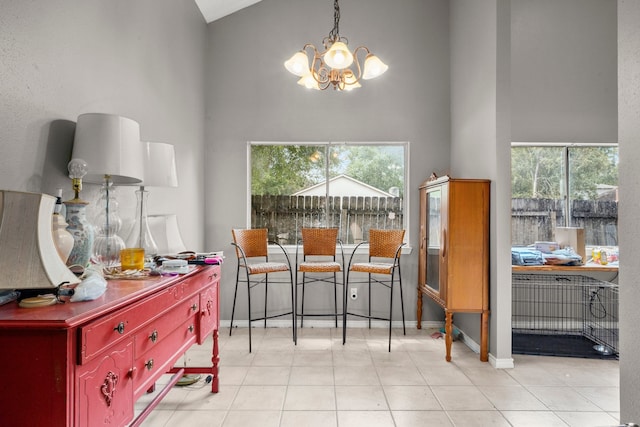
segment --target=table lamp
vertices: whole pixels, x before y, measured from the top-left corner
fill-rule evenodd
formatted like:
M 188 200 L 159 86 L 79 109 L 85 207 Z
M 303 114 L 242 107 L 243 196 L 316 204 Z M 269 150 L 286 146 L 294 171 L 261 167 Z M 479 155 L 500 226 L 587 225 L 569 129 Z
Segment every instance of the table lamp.
M 140 140 L 139 124 L 134 120 L 117 115 L 100 113 L 87 113 L 79 116 L 76 128 L 72 157 L 82 159 L 87 163 L 88 171 L 84 178 L 84 183 L 101 184 L 98 212 L 96 219 L 96 232 L 93 249 L 93 261 L 107 268 L 114 268 L 119 262 L 120 252 L 125 246 L 123 239 L 117 234 L 121 227 L 122 222 L 118 215 L 118 204 L 116 199 L 114 186 L 137 184 L 141 182 L 144 176 L 143 153 L 143 146 Z
M 67 265 L 74 271 L 80 271 L 89 266 L 92 254 L 94 241 L 94 230 L 91 224 L 87 221 L 86 214 L 86 208 L 88 203 L 80 198 L 80 193 L 82 189 L 82 179 L 86 175 L 88 168 L 86 163 L 83 159 L 75 158 L 68 163 L 69 176 L 72 181 L 72 186 L 74 193 L 74 198 L 70 200 L 65 201 L 66 211 L 67 230 L 72 234 L 74 240 L 74 244 L 71 252 L 67 260 Z
M 145 261 L 150 262 L 158 253 L 158 246 L 151 232 L 149 225 L 147 211 L 147 206 L 149 191 L 145 190 L 146 186 L 169 187 L 178 187 L 174 145 L 158 142 L 147 142 L 143 143 L 144 151 L 144 177 L 143 182 L 136 191 L 137 203 L 135 221 L 129 235 L 126 240 L 126 247 L 135 248 L 143 248 L 145 252 Z
M 0 271 L 0 289 L 34 289 L 57 288 L 63 284 L 76 284 L 81 281 L 72 273 L 58 254 L 54 241 L 51 218 L 56 201 L 55 197 L 44 194 L 10 191 L 2 190 L 0 194 Z
M 165 214 L 163 215 L 148 215 L 148 221 L 150 230 L 158 247 L 158 253 L 162 255 L 178 254 L 179 253 L 187 250 L 182 238 L 179 228 L 176 214 Z

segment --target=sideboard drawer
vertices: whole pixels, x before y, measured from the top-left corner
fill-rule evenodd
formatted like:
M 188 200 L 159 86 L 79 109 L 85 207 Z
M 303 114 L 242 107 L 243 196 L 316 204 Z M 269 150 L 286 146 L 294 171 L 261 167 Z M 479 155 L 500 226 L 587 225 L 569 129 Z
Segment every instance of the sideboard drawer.
M 134 357 L 138 357 L 158 344 L 168 336 L 172 331 L 176 329 L 176 325 L 180 325 L 188 319 L 192 318 L 199 312 L 199 295 L 197 294 L 187 299 L 176 307 L 161 313 L 157 313 L 157 317 L 154 321 L 144 325 L 135 335 L 134 339 L 135 347 Z
M 196 317 L 192 316 L 176 328 L 167 336 L 155 346 L 145 353 L 135 358 L 133 366 L 134 392 L 134 399 L 145 393 L 162 374 L 166 373 L 185 352 L 190 347 L 196 342 Z
M 195 294 L 198 290 L 198 280 L 192 278 L 172 286 L 152 297 L 120 310 L 107 317 L 80 328 L 80 340 L 79 347 L 80 351 L 79 364 L 83 364 L 89 361 L 108 347 L 130 336 L 146 323 L 161 313 L 175 306 L 177 302 Z

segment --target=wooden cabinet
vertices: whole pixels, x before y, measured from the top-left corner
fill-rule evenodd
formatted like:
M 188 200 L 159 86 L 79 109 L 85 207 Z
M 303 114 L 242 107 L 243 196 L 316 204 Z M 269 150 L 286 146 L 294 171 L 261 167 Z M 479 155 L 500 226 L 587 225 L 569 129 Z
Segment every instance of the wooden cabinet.
M 420 186 L 420 239 L 417 312 L 418 329 L 421 328 L 423 295 L 428 296 L 445 310 L 445 322 L 446 360 L 451 361 L 452 325 L 454 312 L 481 313 L 481 327 L 480 360 L 488 361 L 488 326 L 489 304 L 488 296 L 489 248 L 489 219 L 490 181 L 475 179 L 458 179 L 432 176 Z
M 153 388 L 160 375 L 173 372 L 175 376 L 131 425 L 139 425 L 184 373 L 203 373 L 212 375 L 211 392 L 218 392 L 218 342 L 219 309 L 218 305 L 220 266 L 195 267 L 186 275 L 170 277 L 151 277 L 139 280 L 109 280 L 106 294 L 93 301 L 68 303 L 38 308 L 20 308 L 15 302 L 0 306 L 0 363 L 4 368 L 4 385 L 0 397 L 4 409 L 0 413 L 0 426 L 124 426 L 133 420 L 135 400 Z M 202 342 L 213 333 L 212 366 L 175 368 L 175 364 L 191 345 Z

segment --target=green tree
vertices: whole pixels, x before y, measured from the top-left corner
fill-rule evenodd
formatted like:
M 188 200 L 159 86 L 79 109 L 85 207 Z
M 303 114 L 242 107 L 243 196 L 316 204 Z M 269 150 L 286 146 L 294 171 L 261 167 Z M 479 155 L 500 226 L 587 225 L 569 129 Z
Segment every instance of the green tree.
M 253 195 L 288 195 L 307 187 L 324 181 L 324 159 L 325 147 L 308 145 L 252 145 L 251 150 L 251 189 Z
M 344 173 L 349 176 L 383 191 L 388 191 L 393 187 L 399 188 L 400 196 L 403 197 L 404 181 L 404 148 L 400 146 L 390 146 L 386 147 L 365 145 L 361 146 L 344 147 L 346 159 L 347 159 L 346 168 Z
M 330 177 L 345 174 L 383 191 L 387 191 L 393 187 L 398 187 L 401 197 L 404 186 L 404 147 L 398 146 L 301 145 L 252 145 L 251 150 L 251 187 L 253 195 L 289 195 L 310 186 L 325 182 L 327 169 Z
M 529 147 L 512 147 L 512 198 L 540 198 L 561 199 L 563 195 L 563 183 L 565 179 L 563 155 L 565 147 L 554 147 L 533 146 Z M 618 152 L 616 147 L 606 147 L 602 146 L 588 147 L 568 147 L 569 159 L 569 198 L 574 199 L 588 199 L 593 200 L 597 198 L 597 187 L 601 184 L 617 186 L 617 174 Z
M 563 173 L 562 151 L 562 147 L 539 147 L 516 147 L 512 148 L 512 198 L 544 198 L 557 199 L 561 198 L 562 192 L 561 186 Z
M 597 196 L 597 186 L 601 184 L 614 186 L 618 185 L 617 167 L 618 157 L 616 147 L 577 147 L 569 150 L 570 180 L 570 194 L 572 199 L 596 200 Z

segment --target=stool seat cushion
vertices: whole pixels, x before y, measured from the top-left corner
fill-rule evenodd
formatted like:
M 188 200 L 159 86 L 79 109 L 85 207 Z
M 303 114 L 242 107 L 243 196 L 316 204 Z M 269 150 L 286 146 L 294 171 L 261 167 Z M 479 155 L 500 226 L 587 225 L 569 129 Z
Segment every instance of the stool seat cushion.
M 285 271 L 289 271 L 289 267 L 286 263 L 274 262 L 260 262 L 258 263 L 248 264 L 247 267 L 249 274 L 260 274 L 278 272 Z
M 327 262 L 319 261 L 315 262 L 303 262 L 299 264 L 299 272 L 341 272 L 341 266 L 338 262 L 326 261 Z
M 390 263 L 355 263 L 351 266 L 350 270 L 354 272 L 360 272 L 376 274 L 391 274 L 392 268 L 393 270 L 394 265 Z

